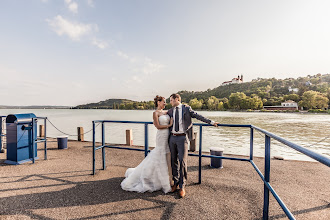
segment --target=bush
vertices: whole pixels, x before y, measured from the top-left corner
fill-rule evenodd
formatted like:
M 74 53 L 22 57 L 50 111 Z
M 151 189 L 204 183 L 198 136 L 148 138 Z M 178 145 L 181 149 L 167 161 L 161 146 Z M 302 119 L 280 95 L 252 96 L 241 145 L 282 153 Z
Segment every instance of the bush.
M 308 112 L 313 113 L 329 113 L 329 109 L 327 112 L 327 110 L 317 109 L 311 109 L 309 110 L 308 111 Z

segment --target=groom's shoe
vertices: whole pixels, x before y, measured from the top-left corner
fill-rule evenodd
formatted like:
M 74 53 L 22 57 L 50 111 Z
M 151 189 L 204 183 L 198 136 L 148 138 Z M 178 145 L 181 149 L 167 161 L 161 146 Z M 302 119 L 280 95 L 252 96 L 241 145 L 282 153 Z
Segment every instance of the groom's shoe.
M 183 188 L 179 190 L 179 194 L 180 198 L 184 198 L 186 194 L 185 189 Z
M 175 185 L 174 184 L 171 188 L 171 192 L 174 193 L 178 188 L 179 190 L 179 187 Z

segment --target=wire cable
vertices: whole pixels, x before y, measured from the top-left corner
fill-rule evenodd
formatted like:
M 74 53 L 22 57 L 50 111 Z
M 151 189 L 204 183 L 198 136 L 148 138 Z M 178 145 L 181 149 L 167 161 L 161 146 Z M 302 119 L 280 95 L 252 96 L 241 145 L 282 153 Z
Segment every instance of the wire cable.
M 59 129 L 47 118 L 47 121 L 57 130 L 61 133 L 66 135 L 69 136 L 79 136 L 77 135 L 72 135 L 64 132 Z M 92 131 L 93 129 L 94 128 L 91 129 L 88 131 L 82 134 L 86 134 Z M 100 123 L 96 125 L 95 128 L 99 126 L 100 124 Z

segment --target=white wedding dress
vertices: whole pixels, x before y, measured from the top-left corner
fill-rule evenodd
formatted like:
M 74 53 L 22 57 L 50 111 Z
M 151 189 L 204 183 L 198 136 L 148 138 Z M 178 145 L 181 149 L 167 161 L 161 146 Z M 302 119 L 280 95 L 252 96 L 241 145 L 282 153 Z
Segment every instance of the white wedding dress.
M 169 129 L 158 129 L 156 136 L 156 146 L 140 164 L 136 167 L 127 169 L 125 176 L 126 178 L 121 182 L 121 186 L 123 190 L 129 191 L 144 192 L 148 191 L 151 192 L 159 190 L 163 190 L 166 194 L 171 190 L 168 167 L 166 158 L 166 154 L 170 152 L 168 142 L 169 133 Z M 170 116 L 166 114 L 159 117 L 159 121 L 160 125 L 168 125 L 170 120 Z

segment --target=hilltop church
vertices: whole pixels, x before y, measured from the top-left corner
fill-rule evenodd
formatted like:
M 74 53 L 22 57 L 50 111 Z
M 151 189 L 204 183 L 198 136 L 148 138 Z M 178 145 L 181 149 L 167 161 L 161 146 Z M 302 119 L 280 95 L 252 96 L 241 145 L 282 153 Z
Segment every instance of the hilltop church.
M 234 78 L 230 81 L 226 81 L 221 84 L 223 87 L 223 85 L 236 84 L 243 83 L 243 75 L 239 76 L 239 74 L 237 78 Z

